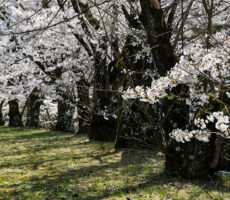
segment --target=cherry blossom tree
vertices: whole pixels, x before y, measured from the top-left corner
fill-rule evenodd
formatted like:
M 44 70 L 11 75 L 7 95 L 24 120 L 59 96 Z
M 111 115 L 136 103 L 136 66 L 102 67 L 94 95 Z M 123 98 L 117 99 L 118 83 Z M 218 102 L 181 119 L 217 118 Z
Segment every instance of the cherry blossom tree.
M 224 158 L 223 152 L 225 138 L 229 138 L 228 89 L 229 45 L 229 33 L 227 28 L 228 20 L 226 10 L 229 6 L 228 2 L 202 1 L 201 3 L 191 6 L 190 14 L 186 12 L 186 23 L 180 36 L 175 35 L 175 39 L 178 44 L 176 49 L 181 56 L 179 62 L 167 72 L 167 75 L 153 80 L 151 87 L 138 86 L 134 89 L 128 89 L 123 98 L 136 98 L 154 105 L 158 104 L 162 105 L 161 113 L 163 117 L 162 130 L 164 132 L 166 145 L 163 148 L 166 154 L 166 172 L 172 175 L 188 177 L 199 177 L 208 173 L 216 170 L 220 167 L 221 157 Z M 179 43 L 177 38 L 181 38 L 181 43 Z M 191 43 L 195 38 L 196 42 Z M 152 122 L 154 126 L 157 122 Z M 172 40 L 174 39 L 174 35 L 172 35 Z M 213 27 L 221 27 L 216 29 Z
M 225 141 L 229 138 L 229 54 L 230 50 L 228 1 L 202 0 L 198 2 L 178 0 L 163 1 L 155 0 L 116 1 L 90 0 L 66 0 L 62 1 L 46 0 L 33 2 L 25 1 L 8 0 L 0 3 L 0 68 L 2 73 L 0 77 L 0 85 L 1 101 L 9 102 L 10 108 L 10 125 L 22 126 L 21 118 L 26 104 L 27 108 L 27 126 L 38 126 L 41 105 L 42 115 L 52 107 L 54 112 L 52 101 L 57 103 L 57 118 L 56 129 L 69 132 L 74 132 L 77 115 L 79 132 L 87 131 L 90 138 L 103 140 L 114 139 L 116 147 L 129 146 L 126 139 L 135 138 L 143 141 L 144 136 L 152 138 L 161 151 L 166 154 L 166 171 L 171 175 L 190 177 L 199 177 L 217 169 L 224 156 Z

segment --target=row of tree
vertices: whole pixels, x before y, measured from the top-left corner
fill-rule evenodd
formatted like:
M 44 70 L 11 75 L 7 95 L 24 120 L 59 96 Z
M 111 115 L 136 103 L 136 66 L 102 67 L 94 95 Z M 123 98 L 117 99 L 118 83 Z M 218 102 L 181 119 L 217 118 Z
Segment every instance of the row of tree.
M 0 108 L 4 107 L 4 101 L 9 105 L 9 126 L 22 126 L 22 112 L 27 109 L 27 119 L 26 126 L 39 127 L 40 106 L 50 106 L 45 103 L 47 98 L 51 99 L 57 103 L 57 110 L 56 129 L 68 132 L 74 132 L 76 117 L 78 122 L 78 132 L 84 132 L 92 139 L 115 141 L 116 148 L 127 147 L 137 141 L 148 148 L 152 142 L 166 155 L 165 172 L 172 175 L 194 178 L 199 177 L 212 173 L 221 168 L 229 168 L 230 164 L 226 161 L 228 157 L 229 147 L 227 140 L 230 132 L 229 125 L 229 77 L 230 43 L 228 26 L 229 20 L 228 9 L 230 5 L 227 1 L 203 0 L 199 2 L 180 0 L 163 1 L 155 0 L 87 0 L 43 0 L 35 2 L 9 0 L 0 4 L 0 57 L 1 61 L 0 90 L 2 103 Z

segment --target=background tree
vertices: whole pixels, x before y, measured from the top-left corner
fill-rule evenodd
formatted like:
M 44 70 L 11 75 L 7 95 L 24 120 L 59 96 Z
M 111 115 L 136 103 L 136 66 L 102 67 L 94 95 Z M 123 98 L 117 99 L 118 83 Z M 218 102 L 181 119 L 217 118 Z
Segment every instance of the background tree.
M 47 98 L 58 104 L 57 128 L 66 131 L 73 131 L 75 117 L 79 118 L 79 131 L 85 123 L 82 119 L 87 120 L 88 135 L 91 139 L 110 140 L 115 140 L 116 147 L 128 146 L 127 138 L 146 142 L 146 138 L 154 141 L 159 148 L 166 156 L 166 172 L 172 175 L 195 178 L 217 170 L 220 165 L 224 150 L 227 145 L 222 145 L 229 136 L 229 35 L 228 26 L 229 22 L 228 13 L 229 3 L 225 1 L 204 0 L 195 4 L 195 0 L 187 1 L 165 1 L 151 0 L 129 1 L 82 1 L 78 0 L 33 2 L 10 0 L 3 3 L 4 7 L 0 12 L 3 19 L 0 23 L 1 30 L 0 67 L 4 74 L 1 78 L 1 98 L 9 101 L 18 99 L 19 105 L 24 105 L 32 91 L 37 87 L 45 97 L 42 110 Z
M 3 99 L 0 104 L 0 125 L 3 126 L 5 124 L 3 116 L 3 109 L 2 111 L 3 107 L 4 101 Z

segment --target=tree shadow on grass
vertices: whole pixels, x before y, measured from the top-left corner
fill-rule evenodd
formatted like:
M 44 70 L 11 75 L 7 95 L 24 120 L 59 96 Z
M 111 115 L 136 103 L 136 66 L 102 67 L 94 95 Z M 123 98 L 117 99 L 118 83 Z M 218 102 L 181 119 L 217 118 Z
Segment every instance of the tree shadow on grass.
M 44 132 L 40 133 L 34 133 L 32 136 L 28 135 L 22 135 L 8 138 L 0 139 L 0 146 L 2 142 L 2 144 L 13 147 L 13 151 L 5 151 L 4 149 L 0 150 L 1 155 L 4 156 L 18 156 L 22 154 L 35 153 L 41 151 L 47 151 L 64 147 L 73 148 L 76 146 L 76 148 L 82 148 L 77 146 L 79 142 L 73 142 L 73 139 L 72 141 L 70 137 L 63 137 L 63 135 L 60 135 L 56 133 L 50 132 Z M 23 146 L 22 145 L 24 146 L 24 150 L 18 149 L 18 146 Z M 72 142 L 72 144 L 69 144 L 69 142 Z
M 103 163 L 105 162 L 101 159 L 104 157 L 113 155 L 116 152 L 106 152 L 106 153 L 99 155 L 92 155 L 89 153 L 86 155 L 80 155 L 66 156 L 62 154 L 60 155 L 54 156 L 50 159 L 41 159 L 35 155 L 35 159 L 33 160 L 29 159 L 25 160 L 21 159 L 15 160 L 14 163 L 10 162 L 3 164 L 0 165 L 0 169 L 5 168 L 19 168 L 24 167 L 28 168 L 35 169 L 47 163 L 54 163 L 59 161 L 63 161 L 67 163 L 70 159 L 76 160 L 82 159 L 89 158 L 97 160 L 101 163 Z M 40 148 L 40 150 L 45 150 L 55 148 L 63 147 L 64 146 L 56 145 L 52 145 L 52 147 L 48 148 Z M 19 152 L 23 154 L 28 153 L 27 151 L 25 152 Z M 92 171 L 90 166 L 89 172 Z M 13 154 L 7 154 L 10 155 L 15 155 Z M 75 146 L 75 143 L 74 145 L 71 146 Z M 16 152 L 15 154 L 17 154 Z
M 68 137 L 58 137 L 64 135 L 55 133 L 46 132 L 44 133 L 32 133 L 31 137 L 24 135 L 17 135 L 14 139 L 18 141 L 33 141 L 37 138 L 44 146 L 35 145 L 35 147 L 31 147 L 30 152 L 42 151 L 67 147 L 72 148 L 76 146 L 76 150 L 81 148 L 81 153 L 77 153 L 72 155 L 57 153 L 51 158 L 45 157 L 41 159 L 35 155 L 34 160 L 17 160 L 13 163 L 4 164 L 0 165 L 0 168 L 9 167 L 16 169 L 23 167 L 31 168 L 31 172 L 44 165 L 50 165 L 51 168 L 55 168 L 56 171 L 53 172 L 48 169 L 44 169 L 46 173 L 45 175 L 32 175 L 23 182 L 14 184 L 6 185 L 5 188 L 14 191 L 10 194 L 13 200 L 19 193 L 23 194 L 43 191 L 44 199 L 49 200 L 61 199 L 62 198 L 68 200 L 74 199 L 95 200 L 100 200 L 108 197 L 117 196 L 121 194 L 127 195 L 131 193 L 138 195 L 140 191 L 157 187 L 164 191 L 164 186 L 177 188 L 175 189 L 179 191 L 185 184 L 191 184 L 202 188 L 202 191 L 197 191 L 190 195 L 190 199 L 197 199 L 202 192 L 207 191 L 229 192 L 230 188 L 220 183 L 216 186 L 215 182 L 200 181 L 193 181 L 178 179 L 162 176 L 159 170 L 159 163 L 162 163 L 164 156 L 160 155 L 155 152 L 150 151 L 130 149 L 121 151 L 120 161 L 112 162 L 107 162 L 108 157 L 118 153 L 114 151 L 110 152 L 98 151 L 97 146 L 96 146 L 88 152 L 87 151 L 86 145 L 93 145 L 94 142 L 83 141 L 79 140 L 70 145 L 67 141 L 72 140 Z M 84 162 L 80 167 L 74 168 L 68 167 L 68 164 L 62 166 L 65 168 L 58 168 L 57 163 L 61 161 L 67 164 L 70 158 L 75 162 L 80 162 L 80 160 L 88 159 L 87 163 L 91 161 L 97 162 L 97 164 L 93 163 L 89 166 L 84 166 Z M 152 158 L 155 160 L 151 162 L 153 168 L 157 170 L 150 171 L 144 179 L 140 182 L 138 180 L 143 171 L 144 165 Z M 133 180 L 137 179 L 137 182 L 133 181 L 133 183 L 125 184 L 110 189 L 108 188 L 113 186 L 108 182 L 122 180 L 126 181 L 127 177 Z M 17 151 L 13 153 L 8 152 L 8 155 L 11 155 L 20 153 L 27 154 L 28 150 L 24 151 Z M 99 181 L 95 182 L 95 177 L 100 177 Z M 18 192 L 15 188 L 21 188 Z M 92 186 L 83 185 L 88 183 Z M 98 146 L 104 143 L 97 143 Z M 63 194 L 63 198 L 59 196 Z M 27 199 L 25 195 L 24 199 Z M 103 187 L 100 186 L 101 183 Z
M 203 189 L 201 191 L 197 191 L 190 195 L 190 199 L 195 199 L 199 197 L 203 193 L 208 191 L 229 192 L 229 188 L 222 184 L 221 183 L 217 185 L 213 182 L 209 182 L 200 180 L 194 181 L 187 180 L 167 177 L 158 172 L 159 173 L 150 173 L 144 182 L 136 184 L 126 185 L 119 188 L 108 190 L 108 188 L 91 188 L 89 187 L 83 191 L 80 190 L 80 188 L 75 188 L 74 195 L 78 194 L 78 200 L 82 198 L 86 200 L 99 200 L 110 197 L 114 196 L 118 196 L 122 194 L 128 195 L 126 194 L 134 193 L 138 194 L 140 191 L 156 186 L 164 190 L 165 185 L 176 188 L 179 191 L 185 185 L 194 185 Z M 127 170 L 126 174 L 119 174 L 113 178 L 114 180 L 123 178 L 121 176 L 136 176 L 137 180 L 138 178 L 137 174 L 142 172 L 138 171 L 142 166 L 142 162 L 143 163 L 148 161 L 148 157 L 138 160 L 130 157 L 134 152 L 134 151 L 129 154 L 126 153 L 119 162 L 111 163 L 106 163 L 99 165 L 93 165 L 88 167 L 84 167 L 75 170 L 73 169 L 66 170 L 65 172 L 52 176 L 48 176 L 35 180 L 31 180 L 31 190 L 35 191 L 39 188 L 46 187 L 48 191 L 52 191 L 52 199 L 58 199 L 55 193 L 58 187 L 60 191 L 63 183 L 70 184 L 71 180 L 83 178 L 88 179 L 100 176 L 106 184 L 106 181 L 111 181 L 110 171 L 120 171 L 120 169 L 125 168 L 130 165 L 135 167 L 138 169 L 137 172 Z M 155 155 L 155 163 L 153 163 L 156 168 L 158 163 L 162 160 L 162 156 Z M 62 187 L 63 193 L 68 192 L 68 186 L 65 188 Z M 85 156 L 88 157 L 89 155 Z
M 91 178 L 95 176 L 99 176 L 106 179 L 110 180 L 110 175 L 107 170 L 111 171 L 112 170 L 116 171 L 121 169 L 127 165 L 131 165 L 135 166 L 137 163 L 137 159 L 126 159 L 123 155 L 122 159 L 117 162 L 109 163 L 104 162 L 103 159 L 114 154 L 118 152 L 106 152 L 100 155 L 91 155 L 85 152 L 81 154 L 75 156 L 76 162 L 81 158 L 85 158 L 89 159 L 89 158 L 101 161 L 100 164 L 88 166 L 86 167 L 82 167 L 78 169 L 66 169 L 61 172 L 57 174 L 49 175 L 48 174 L 41 177 L 32 177 L 26 182 L 20 184 L 14 185 L 9 185 L 8 189 L 12 188 L 17 187 L 23 188 L 23 185 L 28 185 L 32 186 L 28 189 L 24 189 L 19 192 L 36 192 L 41 191 L 41 187 L 47 191 L 46 198 L 49 199 L 59 199 L 58 195 L 61 191 L 65 194 L 70 195 L 67 199 L 75 198 L 78 195 L 77 199 L 82 199 L 79 197 L 84 196 L 84 199 L 92 198 L 84 193 L 90 192 L 91 189 L 85 191 L 81 191 L 77 188 L 73 191 L 68 190 L 68 186 L 63 188 L 63 184 L 69 185 L 73 181 L 77 181 L 82 178 L 86 179 Z M 97 198 L 97 196 L 93 196 L 92 199 L 100 199 L 104 195 L 100 194 L 101 195 Z M 142 157 L 142 160 L 139 160 L 139 165 L 147 159 Z M 42 162 L 48 162 L 51 160 L 46 160 Z M 106 196 L 106 191 L 102 191 Z M 17 163 L 14 167 L 18 167 Z M 13 193 L 13 195 L 17 195 L 17 193 Z M 114 177 L 115 180 L 119 177 Z M 158 162 L 156 159 L 156 163 Z
M 222 185 L 218 185 L 218 187 L 212 183 L 207 186 L 207 182 L 197 181 L 190 181 L 181 179 L 177 179 L 163 176 L 159 173 L 155 173 L 149 174 L 148 178 L 144 182 L 134 185 L 125 186 L 118 188 L 110 190 L 106 188 L 100 188 L 100 191 L 95 188 L 88 188 L 83 191 L 76 187 L 74 191 L 68 188 L 73 180 L 77 181 L 82 178 L 88 179 L 100 176 L 105 182 L 111 180 L 110 171 L 118 171 L 123 168 L 125 168 L 129 165 L 139 168 L 142 167 L 141 164 L 148 161 L 148 153 L 144 159 L 143 154 L 144 150 L 141 155 L 143 159 L 139 159 L 134 156 L 137 152 L 136 150 L 124 151 L 121 158 L 118 162 L 110 163 L 102 163 L 99 165 L 95 165 L 84 167 L 77 169 L 68 169 L 58 174 L 52 175 L 45 175 L 41 177 L 31 177 L 27 184 L 31 185 L 31 188 L 28 190 L 35 192 L 45 188 L 48 192 L 46 195 L 46 199 L 59 199 L 58 194 L 62 193 L 68 196 L 67 199 L 85 199 L 100 200 L 108 197 L 117 196 L 121 194 L 128 195 L 126 194 L 134 193 L 138 194 L 140 191 L 156 186 L 163 189 L 166 184 L 170 187 L 177 187 L 179 191 L 184 184 L 191 184 L 201 187 L 204 191 L 199 191 L 190 195 L 191 200 L 192 199 L 198 198 L 201 193 L 205 191 L 217 190 L 223 192 L 228 192 L 230 189 Z M 130 176 L 137 176 L 139 172 L 138 173 L 134 173 L 128 170 L 125 174 L 121 174 L 112 178 L 114 179 L 118 179 L 128 174 Z M 76 159 L 84 158 L 92 158 L 97 159 L 98 156 L 91 156 L 88 154 L 84 155 L 80 155 L 76 156 Z M 163 160 L 162 156 L 154 155 L 155 161 L 154 165 L 157 169 L 157 163 Z M 111 154 L 107 152 L 101 155 L 101 159 Z M 27 193 L 27 188 L 23 191 Z
M 0 132 L 3 134 L 4 133 L 5 135 L 1 137 L 0 142 L 6 142 L 17 141 L 24 140 L 39 139 L 55 137 L 57 138 L 60 137 L 67 136 L 69 135 L 59 132 L 53 132 L 49 131 L 43 132 L 37 132 L 39 131 L 28 129 L 30 130 L 25 131 L 21 130 L 13 133 L 14 132 L 8 131 L 4 132 Z M 11 135 L 8 135 L 9 134 Z
M 0 126 L 0 135 L 3 134 L 7 134 L 5 133 L 9 134 L 22 133 L 31 131 L 31 129 L 26 129 L 19 127 L 12 127 Z

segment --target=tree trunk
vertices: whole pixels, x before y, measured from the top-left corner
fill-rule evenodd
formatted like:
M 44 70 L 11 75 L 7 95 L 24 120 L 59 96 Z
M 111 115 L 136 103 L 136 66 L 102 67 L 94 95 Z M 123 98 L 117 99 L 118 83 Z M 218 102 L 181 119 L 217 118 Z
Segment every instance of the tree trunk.
M 16 127 L 23 127 L 22 118 L 22 117 L 19 111 L 18 101 L 16 100 L 12 100 L 8 102 L 9 104 L 9 126 Z
M 133 66 L 133 70 L 128 67 L 131 71 L 142 72 L 148 70 L 153 71 L 157 71 L 156 76 L 163 76 L 168 72 L 166 71 L 170 69 L 174 66 L 176 59 L 173 50 L 170 43 L 169 37 L 168 30 L 165 24 L 162 11 L 159 6 L 159 1 L 141 0 L 142 12 L 140 18 L 145 28 L 147 35 L 148 42 L 152 50 L 153 63 L 147 63 L 148 58 L 147 57 L 141 60 L 139 60 L 137 64 L 133 60 L 140 47 L 132 47 L 132 36 L 128 37 L 126 43 L 125 47 L 121 55 L 126 58 L 124 62 L 126 62 L 124 68 L 128 66 Z M 138 145 L 152 147 L 155 143 L 153 134 L 148 123 L 147 117 L 143 113 L 140 103 L 136 103 L 127 105 L 122 111 L 118 124 L 118 131 L 115 143 L 115 148 L 134 146 Z M 151 86 L 151 80 L 146 80 L 141 76 L 135 75 L 137 76 L 132 76 L 132 81 L 129 81 L 124 82 L 128 85 L 132 83 L 131 87 L 134 87 L 138 85 L 144 85 Z M 156 118 L 159 109 L 155 109 L 155 114 L 151 106 L 147 106 L 148 111 L 152 117 Z M 133 19 L 128 14 L 124 7 L 123 9 L 128 19 Z M 139 25 L 132 28 L 140 29 Z M 130 25 L 139 23 L 133 23 L 130 20 Z M 130 138 L 128 140 L 125 138 Z M 128 58 L 131 58 L 129 61 Z
M 154 146 L 154 142 L 152 132 L 149 125 L 148 126 L 148 121 L 141 108 L 141 103 L 136 100 L 129 100 L 129 102 L 128 103 L 124 101 L 122 106 L 123 108 L 119 116 L 118 120 L 117 133 L 115 143 L 115 147 L 116 149 L 123 148 L 129 148 L 138 147 L 151 148 Z
M 39 95 L 39 91 L 36 87 L 31 93 L 28 98 L 27 101 L 27 119 L 26 126 L 29 127 L 39 127 L 40 123 L 39 125 L 40 108 L 41 104 L 42 104 L 42 100 L 41 100 Z
M 89 83 L 83 80 L 82 80 L 78 82 L 77 90 L 79 102 L 78 100 L 77 104 L 78 122 L 78 129 L 77 134 L 88 134 L 90 130 L 90 109 L 89 89 L 90 87 Z
M 209 166 L 212 160 L 215 149 L 215 138 L 214 134 L 210 139 L 210 142 L 201 142 L 196 139 L 193 139 L 189 142 L 182 143 L 177 141 L 169 136 L 173 129 L 178 128 L 183 130 L 188 129 L 189 121 L 189 107 L 182 101 L 165 99 L 162 103 L 162 112 L 166 116 L 163 120 L 162 126 L 165 133 L 165 139 L 167 147 L 167 151 L 171 154 L 166 156 L 165 169 L 165 173 L 168 175 L 178 177 L 193 179 L 201 178 L 206 176 L 210 173 Z M 182 86 L 174 89 L 173 93 L 178 93 L 183 91 L 184 95 L 189 92 Z
M 170 144 L 168 147 L 168 151 L 172 154 L 172 158 L 166 155 L 165 169 L 165 172 L 167 175 L 191 179 L 202 178 L 208 175 L 206 174 L 211 174 L 215 171 L 214 170 L 210 170 L 209 166 L 212 161 L 214 152 L 215 150 L 214 145 L 215 147 L 215 136 L 213 136 L 208 143 L 202 142 L 199 141 L 195 139 L 190 142 L 184 143 L 179 143 L 175 141 L 171 140 L 170 142 L 168 141 Z
M 188 121 L 189 117 L 188 115 L 189 109 L 184 102 L 179 102 L 174 99 L 171 103 L 168 99 L 160 103 L 162 104 L 156 109 L 159 114 L 159 119 L 155 123 L 155 125 L 160 124 L 160 128 L 164 134 L 166 145 L 165 144 L 166 152 L 165 173 L 174 176 L 188 178 L 197 178 L 206 175 L 211 172 L 210 168 L 210 164 L 213 158 L 215 146 L 215 137 L 212 137 L 209 143 L 200 142 L 196 140 L 186 143 L 179 143 L 169 137 L 169 133 L 176 128 L 186 129 L 189 124 Z M 147 35 L 149 44 L 152 50 L 152 54 L 154 59 L 156 71 L 158 72 L 158 76 L 165 76 L 168 70 L 169 70 L 176 64 L 176 57 L 173 51 L 173 49 L 170 43 L 170 33 L 166 25 L 163 17 L 163 13 L 158 4 L 159 0 L 140 0 L 142 9 L 141 20 L 145 28 Z M 182 86 L 175 89 L 174 93 L 177 95 L 185 88 Z
M 4 101 L 5 100 L 1 101 L 0 106 L 0 126 L 4 126 L 5 122 L 4 122 L 2 110 L 3 108 Z
M 74 107 L 69 104 L 71 103 L 65 102 L 60 100 L 59 102 L 58 100 L 58 116 L 57 120 L 56 129 L 57 130 L 65 132 L 73 133 L 75 132 L 74 125 Z
M 90 139 L 92 139 L 102 141 L 114 141 L 115 137 L 116 129 L 116 120 L 112 118 L 107 120 L 102 116 L 100 115 L 100 116 L 94 117 L 92 121 L 91 122 L 91 127 L 90 134 L 88 135 Z
M 115 107 L 113 103 L 111 100 L 113 96 L 114 95 L 110 92 L 109 92 L 111 84 L 111 80 L 110 77 L 115 73 L 110 71 L 112 70 L 107 66 L 106 61 L 101 52 L 99 52 L 95 51 L 94 56 L 95 67 L 94 84 L 94 89 L 92 103 L 93 101 L 92 114 L 92 115 L 90 123 L 90 130 L 88 134 L 88 138 L 103 141 L 114 141 L 115 137 L 116 129 L 116 119 L 110 116 L 106 117 L 104 115 L 101 111 L 106 112 L 110 113 L 113 108 Z M 99 47 L 106 50 L 106 46 L 107 38 L 104 38 L 104 44 L 103 44 Z
M 118 122 L 116 138 L 115 143 L 115 148 L 121 148 L 143 146 L 147 147 L 145 143 L 148 143 L 148 146 L 152 146 L 150 140 L 152 139 L 149 127 L 145 116 L 140 108 L 140 103 L 136 100 L 129 100 L 129 102 L 126 101 L 122 99 L 119 104 L 119 107 L 123 107 L 122 108 L 118 116 Z M 144 76 L 143 73 L 148 71 L 154 73 L 154 67 L 153 63 L 146 62 L 150 59 L 149 56 L 142 57 L 136 61 L 135 59 L 137 55 L 142 49 L 142 45 L 132 45 L 137 39 L 131 34 L 126 37 L 125 44 L 122 50 L 114 68 L 118 68 L 117 80 L 115 84 L 118 88 L 122 86 L 125 91 L 129 87 L 134 88 L 139 85 L 143 85 L 150 86 L 153 79 L 148 76 Z M 141 23 L 138 21 L 133 13 L 129 13 L 124 5 L 122 8 L 124 14 L 126 18 L 129 23 L 129 27 L 137 30 L 141 30 Z M 135 73 L 129 76 L 128 74 L 123 74 L 119 73 L 124 69 L 128 71 L 135 71 Z
M 95 140 L 102 141 L 114 141 L 116 133 L 116 130 L 117 120 L 115 119 L 111 116 L 107 116 L 102 114 L 101 111 L 105 110 L 106 106 L 108 108 L 108 112 L 111 112 L 113 105 L 111 105 L 110 101 L 112 96 L 108 93 L 97 91 L 95 91 L 94 96 L 94 105 L 92 117 L 90 121 L 90 130 L 88 133 L 88 137 Z
M 215 152 L 216 136 L 214 135 L 211 137 L 209 142 L 201 142 L 196 139 L 193 139 L 189 142 L 182 143 L 178 142 L 171 138 L 170 138 L 169 134 L 173 129 L 178 128 L 184 130 L 189 128 L 189 121 L 188 123 L 189 115 L 189 107 L 183 102 L 176 100 L 167 100 L 162 103 L 163 105 L 162 111 L 166 117 L 164 118 L 162 126 L 164 130 L 165 134 L 165 138 L 167 145 L 167 151 L 170 152 L 170 155 L 166 155 L 165 172 L 167 175 L 186 178 L 193 179 L 201 178 L 214 173 L 218 168 L 210 169 L 210 165 L 212 162 Z M 184 90 L 181 88 L 176 88 L 177 92 Z M 184 91 L 185 95 L 187 93 Z
M 158 0 L 140 0 L 141 6 L 142 7 L 141 20 L 145 28 L 148 40 L 148 42 L 151 48 L 155 66 L 156 71 L 158 72 L 160 76 L 165 76 L 168 70 L 170 70 L 175 64 L 177 59 L 174 53 L 172 46 L 170 42 L 170 32 L 167 26 L 164 19 L 163 12 L 160 8 L 159 6 L 155 6 L 152 2 L 157 2 L 159 4 Z
M 228 171 L 230 170 L 230 141 L 228 139 L 224 139 L 222 147 L 221 152 L 220 160 L 218 164 L 219 164 L 218 167 L 219 170 Z

